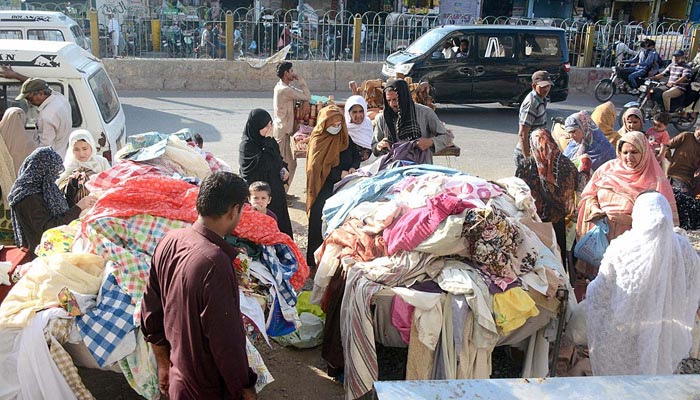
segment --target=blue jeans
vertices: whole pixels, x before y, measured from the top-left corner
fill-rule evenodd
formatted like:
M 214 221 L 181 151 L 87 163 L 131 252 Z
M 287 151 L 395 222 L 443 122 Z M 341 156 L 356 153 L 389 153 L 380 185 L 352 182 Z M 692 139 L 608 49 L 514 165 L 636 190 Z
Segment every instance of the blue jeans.
M 629 75 L 628 77 L 628 81 L 630 85 L 635 90 L 638 86 L 636 79 L 640 77 L 645 76 L 648 72 L 644 69 L 638 69 L 640 70 L 636 70 Z

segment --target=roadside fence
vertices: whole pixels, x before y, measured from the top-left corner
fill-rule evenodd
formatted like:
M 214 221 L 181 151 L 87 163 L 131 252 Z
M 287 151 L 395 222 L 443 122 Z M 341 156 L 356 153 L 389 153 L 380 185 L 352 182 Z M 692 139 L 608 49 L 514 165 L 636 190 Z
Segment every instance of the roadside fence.
M 100 57 L 111 56 L 112 48 L 106 29 L 106 15 L 111 12 L 118 16 L 121 23 L 119 56 L 133 58 L 227 58 L 227 45 L 232 44 L 228 57 L 234 59 L 243 57 L 266 58 L 285 45 L 291 45 L 289 59 L 322 60 L 382 61 L 393 52 L 404 49 L 412 42 L 433 27 L 445 24 L 537 25 L 560 27 L 566 31 L 571 66 L 581 67 L 609 67 L 615 63 L 615 44 L 619 39 L 634 50 L 638 50 L 641 39 L 648 38 L 655 40 L 657 50 L 664 60 L 670 60 L 673 51 L 680 49 L 693 56 L 697 50 L 700 24 L 680 21 L 658 23 L 610 21 L 590 21 L 571 19 L 530 19 L 519 17 L 492 16 L 476 19 L 470 16 L 456 14 L 444 15 L 420 15 L 378 12 L 357 13 L 317 10 L 306 5 L 300 14 L 297 10 L 240 8 L 228 10 L 217 7 L 191 6 L 163 7 L 127 6 L 121 1 L 118 6 L 103 6 L 97 10 L 98 50 Z M 90 11 L 83 5 L 67 3 L 42 3 L 26 2 L 28 9 L 60 11 L 79 22 L 89 38 L 93 28 L 89 21 Z M 207 22 L 212 24 L 211 42 L 202 44 L 202 36 Z M 360 36 L 359 48 L 354 49 L 356 26 Z M 227 16 L 235 31 L 227 35 Z

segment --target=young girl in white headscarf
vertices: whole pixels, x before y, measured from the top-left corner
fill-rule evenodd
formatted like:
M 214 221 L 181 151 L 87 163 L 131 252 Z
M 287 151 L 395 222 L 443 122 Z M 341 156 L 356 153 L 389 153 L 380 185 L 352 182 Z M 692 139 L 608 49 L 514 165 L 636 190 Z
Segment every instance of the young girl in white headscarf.
M 107 159 L 97 154 L 97 151 L 92 134 L 88 130 L 80 129 L 72 132 L 69 138 L 69 150 L 66 155 L 64 162 L 64 170 L 57 181 L 57 185 L 65 193 L 70 207 L 77 202 L 83 197 L 90 193 L 84 188 L 84 184 L 91 175 L 100 173 L 110 168 L 110 165 Z
M 353 95 L 347 99 L 344 109 L 346 125 L 348 129 L 348 133 L 352 140 L 358 147 L 360 151 L 362 161 L 367 160 L 371 154 L 371 146 L 373 134 L 373 127 L 371 122 L 367 115 L 367 104 L 364 98 L 358 95 Z

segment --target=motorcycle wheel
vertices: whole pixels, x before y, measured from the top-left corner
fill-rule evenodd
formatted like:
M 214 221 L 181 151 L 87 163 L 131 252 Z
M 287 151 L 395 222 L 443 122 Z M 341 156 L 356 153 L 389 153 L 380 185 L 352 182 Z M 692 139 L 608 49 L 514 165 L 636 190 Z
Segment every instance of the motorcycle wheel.
M 687 116 L 680 116 L 677 120 L 673 122 L 673 125 L 679 132 L 692 131 L 697 121 L 698 117 L 696 114 L 695 117 Z
M 612 80 L 608 78 L 603 79 L 596 85 L 594 95 L 597 100 L 602 103 L 609 101 L 614 95 L 616 90 L 615 86 Z

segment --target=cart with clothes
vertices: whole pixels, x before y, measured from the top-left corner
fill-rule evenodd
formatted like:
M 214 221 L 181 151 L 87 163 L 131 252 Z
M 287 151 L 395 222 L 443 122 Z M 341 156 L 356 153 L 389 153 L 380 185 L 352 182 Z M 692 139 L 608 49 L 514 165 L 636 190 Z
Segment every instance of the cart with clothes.
M 71 224 L 46 231 L 36 252 L 37 259 L 16 269 L 15 285 L 0 306 L 0 398 L 93 398 L 78 374 L 76 365 L 122 372 L 132 388 L 144 398 L 153 399 L 160 397 L 155 361 L 140 329 L 140 304 L 148 278 L 151 258 L 160 239 L 171 230 L 190 226 L 197 219 L 196 202 L 199 181 L 215 170 L 231 170 L 225 163 L 194 145 L 191 132 L 184 130 L 168 136 L 154 132 L 132 136 L 113 167 L 92 177 L 87 185 L 91 193 L 99 196 L 95 206 Z M 292 239 L 279 231 L 274 219 L 245 206 L 237 229 L 225 239 L 240 251 L 232 266 L 239 277 L 241 310 L 249 335 L 263 338 L 293 332 L 300 323 L 296 312 L 297 292 L 310 274 L 305 259 Z M 251 368 L 258 373 L 257 391 L 273 380 L 253 342 L 247 340 L 247 353 Z
M 548 375 L 550 346 L 560 337 L 562 325 L 556 323 L 565 315 L 566 305 L 575 303 L 574 296 L 567 296 L 572 290 L 563 267 L 551 224 L 540 222 L 528 185 L 515 177 L 492 182 L 449 168 L 381 159 L 365 167 L 337 183 L 335 195 L 327 200 L 323 211 L 325 223 L 324 244 L 314 253 L 318 267 L 311 300 L 321 305 L 327 315 L 322 354 L 327 363 L 329 374 L 345 381 L 346 399 L 356 399 L 371 391 L 373 383 L 378 380 L 378 364 L 375 343 L 393 347 L 408 347 L 406 380 L 490 378 L 491 372 L 491 353 L 496 345 L 520 345 L 526 355 L 523 377 L 543 377 Z

